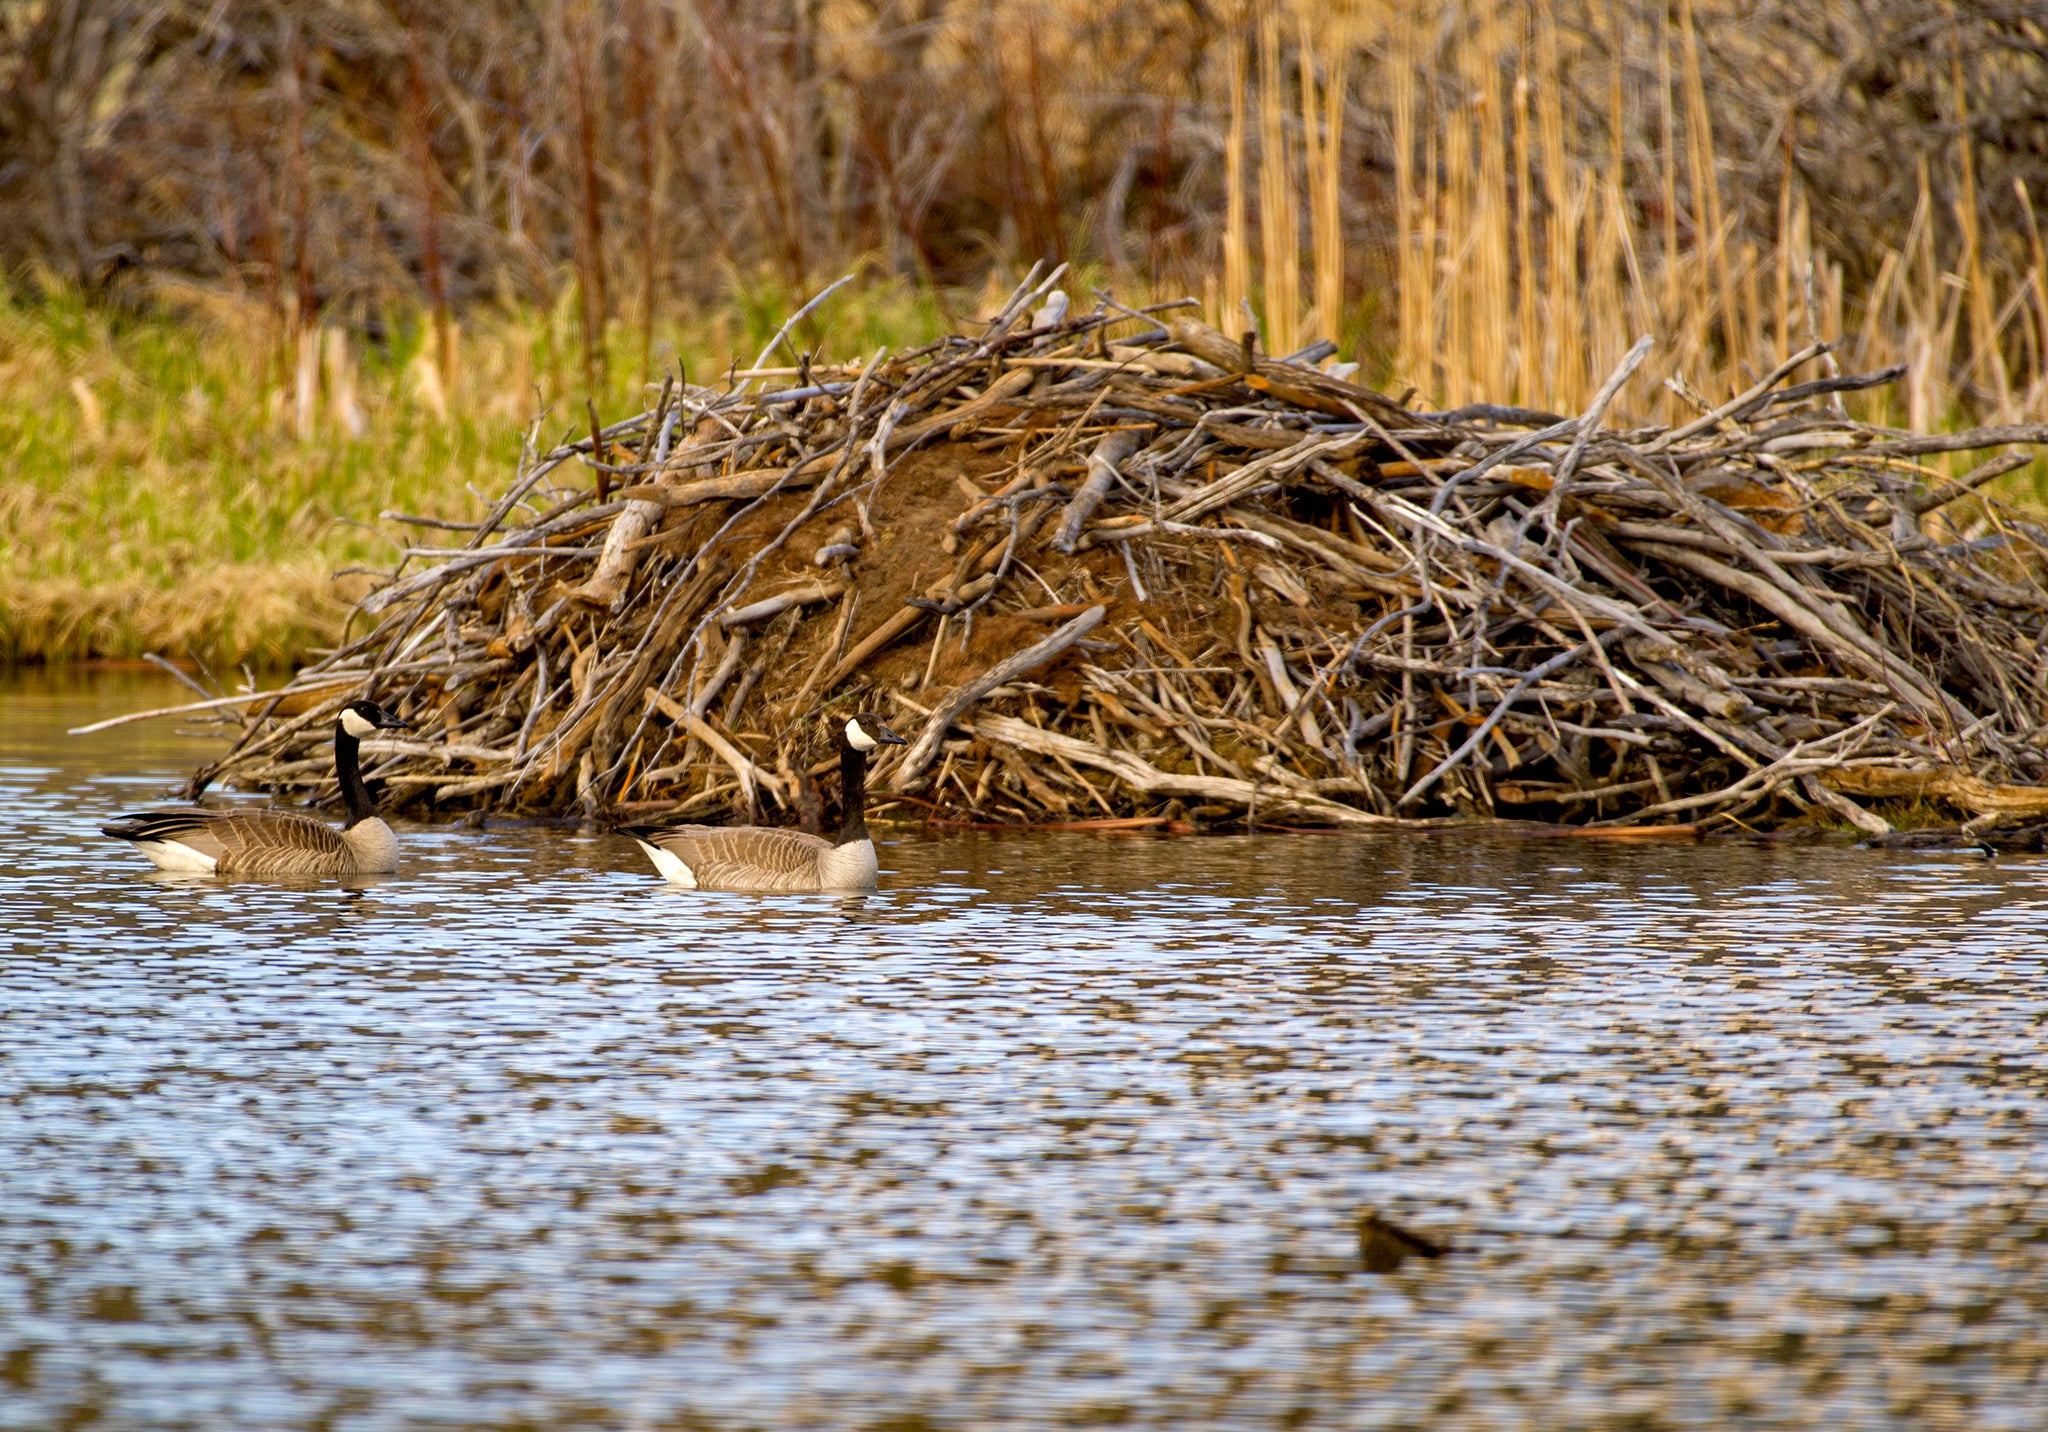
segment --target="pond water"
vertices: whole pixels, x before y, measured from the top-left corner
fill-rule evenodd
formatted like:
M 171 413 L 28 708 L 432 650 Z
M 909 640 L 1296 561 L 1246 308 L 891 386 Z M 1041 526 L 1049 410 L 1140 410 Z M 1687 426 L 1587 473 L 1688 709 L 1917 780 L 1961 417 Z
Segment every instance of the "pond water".
M 179 695 L 153 677 L 24 675 L 0 697 L 0 1428 L 1265 1428 L 2040 1428 L 2048 1415 L 2047 862 L 1820 847 L 1644 846 L 1460 837 L 883 835 L 883 890 L 864 902 L 672 892 L 621 838 L 546 828 L 403 828 L 403 873 L 359 890 L 166 879 L 95 829 L 107 815 L 151 802 L 212 748 L 161 723 L 73 739 L 64 727 Z M 1460 1250 L 1375 1273 L 1361 1265 L 1356 1219 L 1367 1208 Z

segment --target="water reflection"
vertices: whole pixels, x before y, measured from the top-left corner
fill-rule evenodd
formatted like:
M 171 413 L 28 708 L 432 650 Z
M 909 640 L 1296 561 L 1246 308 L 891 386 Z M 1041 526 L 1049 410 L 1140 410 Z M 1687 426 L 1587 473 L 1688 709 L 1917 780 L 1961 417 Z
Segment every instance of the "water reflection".
M 0 1427 L 561 1426 L 1812 1426 L 2038 1426 L 2045 1336 L 2043 866 L 1811 848 L 1672 848 L 1364 838 L 884 837 L 882 891 L 864 899 L 688 893 L 659 884 L 629 841 L 563 830 L 406 828 L 403 872 L 356 888 L 165 880 L 94 829 L 108 811 L 146 803 L 205 750 L 157 726 L 64 743 L 61 727 L 176 694 L 90 685 L 0 695 L 0 793 L 14 813 L 0 873 Z M 1378 1257 L 1361 1240 L 1363 1211 L 1460 1250 L 1440 1259 Z

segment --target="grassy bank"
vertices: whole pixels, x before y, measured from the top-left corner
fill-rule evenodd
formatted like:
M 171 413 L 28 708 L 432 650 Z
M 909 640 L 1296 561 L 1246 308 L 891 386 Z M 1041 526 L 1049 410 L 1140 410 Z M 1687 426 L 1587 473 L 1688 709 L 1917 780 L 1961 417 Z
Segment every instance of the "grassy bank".
M 314 339 L 303 389 L 296 353 L 257 305 L 191 292 L 141 315 L 89 305 L 62 288 L 0 297 L 0 662 L 177 652 L 213 663 L 281 663 L 332 635 L 354 590 L 348 567 L 390 564 L 396 548 L 377 514 L 394 508 L 463 520 L 479 507 L 471 491 L 500 489 L 537 414 L 542 445 L 587 427 L 583 349 L 568 311 L 476 317 L 452 332 L 445 361 L 429 322 L 397 322 L 376 345 L 334 331 Z M 718 314 L 657 328 L 649 359 L 654 372 L 680 360 L 695 379 L 751 358 L 795 304 L 776 291 L 752 291 Z M 892 287 L 822 311 L 806 339 L 843 352 L 922 341 L 943 324 L 936 303 Z M 642 334 L 615 331 L 597 387 L 604 416 L 644 407 Z
M 361 581 L 350 568 L 390 566 L 400 530 L 378 518 L 392 508 L 462 521 L 479 513 L 478 491 L 500 491 L 532 423 L 542 447 L 587 430 L 586 394 L 608 420 L 647 406 L 646 376 L 680 365 L 698 382 L 751 360 L 803 297 L 771 286 L 739 290 L 722 306 L 642 330 L 614 323 L 595 380 L 587 371 L 572 291 L 549 311 L 472 312 L 442 340 L 419 313 L 351 332 L 331 327 L 294 339 L 264 305 L 200 287 L 165 290 L 143 310 L 94 305 L 59 285 L 0 295 L 0 661 L 42 661 L 168 653 L 220 664 L 283 664 L 332 637 Z M 946 327 L 947 316 L 992 308 L 982 292 L 941 295 L 892 283 L 846 290 L 820 308 L 797 337 L 804 349 L 837 358 L 923 343 Z M 1977 421 L 1954 390 L 1921 386 L 1848 395 L 1850 411 L 1876 423 L 1943 429 Z M 1366 369 L 1395 393 L 1420 376 L 1433 402 L 1487 392 L 1488 364 L 1470 351 L 1457 371 L 1405 357 L 1406 332 Z M 1852 336 L 1844 361 L 1870 368 L 1930 350 L 1910 321 Z M 1623 419 L 1684 417 L 1688 402 L 1643 376 L 1622 394 L 1613 411 Z M 2048 468 L 2038 462 L 1995 483 L 1997 496 L 2048 510 Z M 1747 370 L 1681 374 L 1715 397 L 1748 385 Z M 1999 404 L 2018 420 L 2033 416 L 2039 393 Z M 1962 457 L 1920 471 L 1962 471 Z M 1575 392 L 1547 394 L 1573 408 Z M 1955 322 L 1934 332 L 1955 343 Z

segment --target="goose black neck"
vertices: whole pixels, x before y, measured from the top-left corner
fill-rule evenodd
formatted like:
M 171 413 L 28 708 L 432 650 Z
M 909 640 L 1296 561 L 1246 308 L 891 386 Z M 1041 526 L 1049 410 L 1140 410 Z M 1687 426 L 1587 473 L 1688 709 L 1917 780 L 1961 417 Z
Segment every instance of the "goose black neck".
M 864 815 L 867 754 L 841 738 L 841 790 L 844 807 L 844 818 L 836 843 L 843 846 L 869 837 Z
M 374 816 L 377 810 L 360 773 L 358 739 L 337 724 L 335 743 L 335 764 L 337 777 L 348 813 L 347 825 L 351 827 Z

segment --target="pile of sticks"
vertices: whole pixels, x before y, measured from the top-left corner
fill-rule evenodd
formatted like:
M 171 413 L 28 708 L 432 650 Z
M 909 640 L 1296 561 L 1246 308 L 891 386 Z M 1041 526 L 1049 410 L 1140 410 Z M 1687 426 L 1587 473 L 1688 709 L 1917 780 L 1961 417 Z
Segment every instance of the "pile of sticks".
M 871 776 L 881 806 L 965 823 L 1374 824 L 1497 814 L 1584 825 L 1761 825 L 1809 813 L 1880 836 L 1915 802 L 1989 822 L 2047 816 L 2048 663 L 2043 660 L 2048 533 L 1976 492 L 2048 439 L 2048 425 L 1916 435 L 1850 421 L 1838 396 L 1900 375 L 1841 375 L 1818 344 L 1679 427 L 1614 429 L 1606 412 L 1650 346 L 1640 342 L 1582 415 L 1487 407 L 1420 414 L 1319 365 L 1331 345 L 1276 359 L 1165 307 L 1071 312 L 1053 277 L 1028 280 L 981 333 L 855 363 L 764 366 L 792 329 L 716 389 L 670 382 L 648 411 L 523 459 L 504 495 L 469 524 L 387 513 L 412 544 L 360 605 L 349 637 L 277 691 L 215 703 L 240 729 L 231 751 L 191 781 L 331 793 L 326 739 L 338 703 L 369 691 L 415 720 L 408 739 L 365 742 L 372 777 L 400 809 L 818 822 L 833 730 L 853 710 L 874 709 L 910 737 Z M 1954 480 L 1922 460 L 1972 450 L 1994 455 Z

